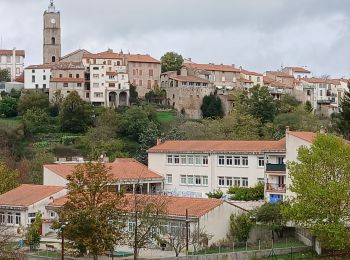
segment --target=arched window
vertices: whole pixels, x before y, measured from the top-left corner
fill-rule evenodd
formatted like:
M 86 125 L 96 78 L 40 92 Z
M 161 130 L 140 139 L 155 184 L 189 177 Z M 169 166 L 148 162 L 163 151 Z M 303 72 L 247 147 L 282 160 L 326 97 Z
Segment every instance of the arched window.
M 52 56 L 52 62 L 55 62 L 56 59 L 55 56 Z
M 54 45 L 55 45 L 55 37 L 52 37 L 51 40 L 51 44 Z

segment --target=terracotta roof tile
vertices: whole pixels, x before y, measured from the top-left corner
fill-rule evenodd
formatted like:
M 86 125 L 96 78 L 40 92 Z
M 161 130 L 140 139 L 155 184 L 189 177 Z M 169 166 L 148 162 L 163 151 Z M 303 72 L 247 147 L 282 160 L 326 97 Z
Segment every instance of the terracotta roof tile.
M 238 78 L 237 80 L 243 83 L 255 83 L 253 81 L 243 78 Z
M 83 52 L 85 54 L 91 54 L 91 53 L 84 49 L 79 49 L 74 51 L 70 53 L 69 53 L 59 59 L 61 60 L 65 59 L 76 54 L 80 52 Z
M 294 72 L 301 73 L 309 73 L 307 74 L 311 73 L 310 71 L 305 69 L 306 68 L 298 67 L 287 67 L 285 68 L 290 69 Z
M 266 74 L 270 74 L 276 76 L 276 77 L 287 78 L 294 78 L 293 76 L 283 72 L 279 71 L 266 71 Z
M 289 131 L 288 133 L 293 136 L 308 142 L 311 143 L 312 143 L 316 136 L 316 133 L 311 132 L 295 131 Z
M 39 64 L 37 65 L 30 65 L 25 68 L 26 69 L 51 69 L 53 66 L 53 64 Z
M 186 217 L 186 210 L 187 208 L 189 217 L 195 217 L 197 218 L 202 216 L 219 206 L 221 206 L 225 201 L 217 199 L 197 198 L 181 197 L 163 196 L 161 197 L 157 195 L 136 195 L 138 196 L 142 196 L 151 201 L 153 197 L 156 201 L 163 198 L 166 202 L 167 208 L 167 215 L 177 217 Z M 56 200 L 48 205 L 52 207 L 62 207 L 68 200 L 66 196 Z M 127 203 L 133 203 L 134 196 L 130 194 L 126 194 L 125 196 Z M 132 213 L 132 207 L 127 205 L 126 206 L 126 210 Z
M 125 56 L 129 62 L 133 62 L 148 63 L 159 63 L 160 65 L 160 61 L 154 58 L 147 54 L 148 55 L 134 54 L 129 54 Z
M 187 68 L 191 68 L 203 70 L 212 71 L 219 71 L 230 72 L 239 73 L 240 71 L 241 70 L 230 65 L 226 65 L 220 64 L 222 65 L 208 64 L 202 64 L 190 63 L 186 63 L 182 65 L 186 67 Z
M 248 75 L 259 76 L 264 76 L 262 74 L 255 72 L 249 71 L 242 69 L 240 70 L 242 74 Z
M 101 52 L 96 54 L 86 53 L 83 56 L 83 58 L 90 59 L 127 59 L 129 63 L 130 62 L 150 63 L 159 63 L 160 65 L 160 61 L 154 58 L 147 54 L 146 55 L 142 54 L 126 54 L 116 53 L 108 51 L 104 51 L 106 52 Z
M 143 179 L 141 180 L 150 179 L 163 179 L 163 177 L 156 173 L 148 169 L 148 167 L 131 158 L 118 158 L 112 163 L 106 163 L 106 167 L 111 167 L 111 172 L 117 181 L 123 181 L 134 180 Z M 65 163 L 59 164 L 47 164 L 43 166 L 52 171 L 58 175 L 66 179 L 68 175 L 70 175 L 78 164 L 72 163 Z
M 22 185 L 4 194 L 0 195 L 0 206 L 4 205 L 11 206 L 25 206 L 23 207 L 29 206 L 56 193 L 62 191 L 65 187 L 55 186 L 36 185 L 28 184 L 22 184 Z
M 160 144 L 149 149 L 148 152 L 152 153 L 171 152 L 198 152 L 196 153 L 205 152 L 211 152 L 215 153 L 224 152 L 253 152 L 276 151 L 285 151 L 285 138 L 282 139 L 277 141 L 248 141 L 226 140 L 218 141 L 208 140 L 197 140 L 175 141 L 166 141 Z
M 0 49 L 0 55 L 12 56 L 13 54 L 13 50 L 8 50 Z M 25 57 L 25 51 L 23 50 L 16 50 L 16 56 L 21 56 Z

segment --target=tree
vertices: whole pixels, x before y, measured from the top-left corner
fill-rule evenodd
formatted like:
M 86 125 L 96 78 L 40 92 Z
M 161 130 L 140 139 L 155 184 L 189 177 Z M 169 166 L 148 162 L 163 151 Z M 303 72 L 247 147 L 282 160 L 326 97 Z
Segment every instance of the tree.
M 0 162 L 0 194 L 2 194 L 15 188 L 20 184 L 18 182 L 19 178 L 19 172 L 16 170 L 12 170 L 5 165 L 5 164 Z
M 240 187 L 238 186 L 230 187 L 227 193 L 231 195 L 231 199 L 233 200 L 246 201 L 256 201 L 264 199 L 264 183 L 260 182 L 254 187 Z
M 40 231 L 42 223 L 42 215 L 39 211 L 38 213 L 36 213 L 35 221 L 31 224 L 29 226 L 26 231 L 25 238 L 26 244 L 29 245 L 31 250 L 34 249 L 38 248 L 40 246 L 40 242 L 41 238 L 40 235 Z
M 222 105 L 221 100 L 218 96 L 211 94 L 209 96 L 205 96 L 202 103 L 201 108 L 203 118 L 213 118 L 222 117 L 223 115 Z
M 283 235 L 283 229 L 285 226 L 286 222 L 284 217 L 282 214 L 282 204 L 280 203 L 273 204 L 269 203 L 265 203 L 260 207 L 255 210 L 252 214 L 257 222 L 264 226 L 270 230 L 271 230 L 273 235 L 275 233 L 279 236 L 277 237 L 282 237 Z
M 58 90 L 53 93 L 53 97 L 52 97 L 50 106 L 49 107 L 50 115 L 53 116 L 58 116 L 59 114 L 60 109 L 64 99 L 63 93 L 62 95 L 61 90 Z
M 19 100 L 18 106 L 18 110 L 19 114 L 23 115 L 28 109 L 35 108 L 46 110 L 48 109 L 49 105 L 49 100 L 48 95 L 40 91 L 28 91 L 28 92 L 21 96 Z
M 276 101 L 277 103 L 277 113 L 287 113 L 292 112 L 299 106 L 301 102 L 297 100 L 294 96 L 287 94 L 288 95 L 284 95 L 280 101 Z
M 53 163 L 54 161 L 54 156 L 50 152 L 43 150 L 36 150 L 34 153 L 33 157 L 29 160 L 29 170 L 30 168 L 29 177 L 29 182 L 34 184 L 38 184 L 42 185 L 43 183 L 43 165 L 49 163 Z
M 235 242 L 245 242 L 249 239 L 249 235 L 254 223 L 252 222 L 251 215 L 247 213 L 243 213 L 239 215 L 234 215 L 233 213 L 230 217 L 230 228 L 229 237 Z
M 130 88 L 129 90 L 130 96 L 129 100 L 130 104 L 138 104 L 139 100 L 138 101 L 138 96 L 137 87 L 135 85 L 131 84 L 130 83 Z
M 340 250 L 349 249 L 350 245 L 350 231 L 348 227 L 350 220 L 350 198 L 349 194 L 350 186 L 350 146 L 343 139 L 329 134 L 325 135 L 318 134 L 310 148 L 303 146 L 298 149 L 298 162 L 293 162 L 288 164 L 288 168 L 292 183 L 290 187 L 290 191 L 298 195 L 290 200 L 290 205 L 283 208 L 284 215 L 293 221 L 299 226 L 308 228 L 314 236 L 318 238 L 324 248 L 331 250 Z
M 179 75 L 183 62 L 183 57 L 175 52 L 166 52 L 161 58 L 161 69 L 162 73 L 165 72 L 172 71 L 176 71 Z
M 346 140 L 350 140 L 350 81 L 348 84 L 348 91 L 345 91 L 344 96 L 341 101 L 340 103 L 340 107 L 341 111 L 339 117 L 340 120 L 337 121 L 337 124 L 340 131 Z
M 140 144 L 138 152 L 136 158 L 141 162 L 145 164 L 147 164 L 148 160 L 147 161 L 148 155 L 147 150 L 151 147 L 155 145 L 160 134 L 158 127 L 158 125 L 152 121 L 147 125 L 147 127 L 140 133 L 139 140 L 139 144 Z
M 28 109 L 23 116 L 23 123 L 26 131 L 31 134 L 43 132 L 44 133 L 49 131 L 50 122 L 50 118 L 46 112 L 42 109 L 34 107 L 35 108 Z
M 17 90 L 14 88 L 12 88 L 9 94 L 10 97 L 14 98 L 18 101 L 21 95 L 21 90 Z
M 249 113 L 253 115 L 254 117 L 258 118 L 264 123 L 268 122 L 272 122 L 276 114 L 276 104 L 274 101 L 272 96 L 271 96 L 267 87 L 261 87 L 260 85 L 256 85 L 250 90 L 251 94 L 251 95 L 248 101 L 248 109 Z
M 9 70 L 5 69 L 0 69 L 0 82 L 10 82 L 11 80 L 11 76 Z
M 13 242 L 15 238 L 15 236 L 13 233 L 12 227 L 11 226 L 7 226 L 6 223 L 0 223 L 0 259 L 5 259 L 3 260 L 10 259 L 20 259 L 15 257 L 16 249 L 15 245 Z
M 161 196 L 157 196 L 141 195 L 135 194 L 129 197 L 129 206 L 131 209 L 131 216 L 129 216 L 129 220 L 132 220 L 133 226 L 127 234 L 127 242 L 130 247 L 134 248 L 134 259 L 138 259 L 139 251 L 141 248 L 145 248 L 155 242 L 162 225 L 164 223 L 167 210 L 167 199 Z
M 89 251 L 97 260 L 97 256 L 114 248 L 114 246 L 122 237 L 122 230 L 125 221 L 123 210 L 125 205 L 124 194 L 108 190 L 108 186 L 116 181 L 110 171 L 104 164 L 88 162 L 77 166 L 71 175 L 67 177 L 68 182 L 67 187 L 68 191 L 67 196 L 67 201 L 63 208 L 58 212 L 61 222 L 66 224 L 64 228 L 64 235 L 67 239 L 71 247 L 77 250 L 82 254 L 86 254 Z M 60 229 L 61 224 L 56 222 L 55 228 Z
M 147 93 L 146 92 L 145 98 L 147 102 L 155 103 L 158 104 L 162 104 L 166 99 L 166 91 L 163 89 L 159 89 L 161 88 L 157 85 L 155 85 L 154 88 Z
M 209 197 L 207 198 L 210 198 L 221 199 L 224 195 L 223 190 L 222 192 L 219 188 L 218 190 L 214 190 L 213 192 L 209 192 L 205 194 Z
M 14 117 L 17 116 L 17 101 L 16 99 L 9 96 L 4 96 L 0 101 L 0 116 L 10 117 Z
M 313 108 L 310 101 L 306 101 L 305 105 L 304 106 L 304 110 L 309 113 L 311 113 L 313 110 Z
M 91 106 L 81 99 L 79 95 L 76 91 L 72 91 L 64 100 L 60 112 L 60 120 L 61 130 L 74 133 L 80 133 L 85 132 L 88 128 L 93 123 L 92 116 L 92 110 Z

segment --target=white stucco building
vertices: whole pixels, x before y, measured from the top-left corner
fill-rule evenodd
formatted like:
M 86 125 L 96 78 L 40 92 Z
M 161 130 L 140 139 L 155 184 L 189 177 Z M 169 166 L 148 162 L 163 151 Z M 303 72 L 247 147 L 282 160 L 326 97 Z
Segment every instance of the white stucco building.
M 22 185 L 10 191 L 0 195 L 0 223 L 9 227 L 9 231 L 14 233 L 20 235 L 20 228 L 25 228 L 33 222 L 37 213 L 41 212 L 43 221 L 40 233 L 44 235 L 50 231 L 50 224 L 52 219 L 56 218 L 56 213 L 47 211 L 45 207 L 50 203 L 66 194 L 66 188 L 59 186 L 52 186 L 38 185 L 22 184 Z
M 43 64 L 45 65 L 33 65 L 29 66 L 24 69 L 24 89 L 27 90 L 39 89 L 44 90 L 48 90 L 50 86 L 51 70 L 52 66 L 48 64 Z
M 225 192 L 232 186 L 251 187 L 255 186 L 258 182 L 267 182 L 271 180 L 265 180 L 265 164 L 274 165 L 278 165 L 275 167 L 283 167 L 285 155 L 285 138 L 277 141 L 234 141 L 230 140 L 220 141 L 166 141 L 153 147 L 148 150 L 148 168 L 158 173 L 165 178 L 164 191 L 175 196 L 206 197 L 206 193 L 219 189 Z M 284 180 L 281 180 L 280 185 L 285 184 Z
M 11 81 L 13 81 L 23 73 L 24 65 L 25 51 L 23 50 L 16 50 L 15 48 L 12 50 L 7 50 L 1 49 L 0 52 L 0 69 L 5 69 L 9 71 L 10 75 Z

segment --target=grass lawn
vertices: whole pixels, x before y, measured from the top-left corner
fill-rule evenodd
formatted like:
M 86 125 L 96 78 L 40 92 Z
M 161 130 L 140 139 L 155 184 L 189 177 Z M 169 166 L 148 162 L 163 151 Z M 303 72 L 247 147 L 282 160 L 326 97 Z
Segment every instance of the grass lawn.
M 5 118 L 1 118 L 0 116 L 0 125 L 7 125 L 16 126 L 20 126 L 22 123 L 21 117 Z
M 158 122 L 163 123 L 167 123 L 172 121 L 175 120 L 176 116 L 176 113 L 172 111 L 158 111 L 156 112 L 157 114 L 157 118 Z

